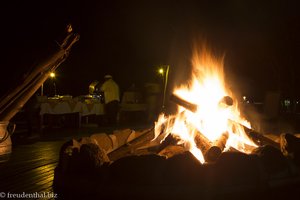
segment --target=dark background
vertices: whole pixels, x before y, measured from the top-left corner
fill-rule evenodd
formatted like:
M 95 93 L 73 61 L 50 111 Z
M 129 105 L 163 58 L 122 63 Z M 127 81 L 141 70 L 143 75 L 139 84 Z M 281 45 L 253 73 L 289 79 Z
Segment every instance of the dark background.
M 67 23 L 72 23 L 75 32 L 79 33 L 81 38 L 73 47 L 67 60 L 58 68 L 56 82 L 59 95 L 69 94 L 74 96 L 87 94 L 89 85 L 93 80 L 103 81 L 103 76 L 108 73 L 112 75 L 123 91 L 133 83 L 141 87 L 147 82 L 160 81 L 156 71 L 158 65 L 165 64 L 170 64 L 169 89 L 187 79 L 189 73 L 193 41 L 206 42 L 216 56 L 221 56 L 225 53 L 225 63 L 226 79 L 231 87 L 240 93 L 250 95 L 258 100 L 262 99 L 266 91 L 273 90 L 281 90 L 285 96 L 298 97 L 300 93 L 298 88 L 299 60 L 300 13 L 296 1 L 242 1 L 236 0 L 216 1 L 104 1 L 18 1 L 2 1 L 0 14 L 1 26 L 1 96 L 10 89 L 14 87 L 27 71 L 40 62 L 48 55 L 48 50 L 55 47 L 56 43 L 62 36 Z M 48 79 L 45 85 L 45 94 L 51 85 Z

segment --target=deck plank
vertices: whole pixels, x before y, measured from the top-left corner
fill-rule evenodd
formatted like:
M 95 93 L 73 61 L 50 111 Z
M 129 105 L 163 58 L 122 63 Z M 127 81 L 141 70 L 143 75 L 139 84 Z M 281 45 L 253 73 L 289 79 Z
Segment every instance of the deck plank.
M 52 189 L 55 168 L 57 165 L 59 157 L 59 151 L 63 143 L 67 141 L 65 138 L 60 140 L 52 141 L 42 141 L 30 144 L 19 145 L 13 146 L 13 152 L 9 161 L 0 165 L 0 192 L 6 192 L 22 194 L 24 192 L 29 194 L 30 193 L 49 194 L 53 194 L 53 187 Z M 53 198 L 45 198 L 48 199 L 55 199 Z
M 5 189 L 6 187 L 8 191 L 13 191 L 13 188 L 17 188 L 29 182 L 34 182 L 37 180 L 42 179 L 46 176 L 50 174 L 51 175 L 53 175 L 56 164 L 52 165 L 49 165 L 49 168 L 42 170 L 35 170 L 27 171 L 26 173 L 22 174 L 19 175 L 21 176 L 16 177 L 13 179 L 8 179 L 11 181 L 7 181 L 6 184 Z M 31 176 L 34 174 L 35 174 L 35 176 Z

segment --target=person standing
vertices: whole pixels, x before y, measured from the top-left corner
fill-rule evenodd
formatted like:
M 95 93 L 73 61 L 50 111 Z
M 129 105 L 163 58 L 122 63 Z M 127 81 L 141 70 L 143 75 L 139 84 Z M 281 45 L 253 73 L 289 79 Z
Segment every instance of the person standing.
M 105 75 L 104 80 L 105 78 L 105 82 L 102 85 L 100 89 L 103 92 L 104 96 L 105 108 L 105 112 L 106 118 L 108 125 L 116 125 L 117 123 L 117 117 L 119 109 L 120 95 L 119 87 L 118 85 L 113 79 L 111 75 Z

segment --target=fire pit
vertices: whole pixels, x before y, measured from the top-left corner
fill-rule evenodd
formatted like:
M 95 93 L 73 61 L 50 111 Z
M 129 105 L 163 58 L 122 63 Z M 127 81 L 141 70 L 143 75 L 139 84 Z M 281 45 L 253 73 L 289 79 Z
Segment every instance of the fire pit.
M 196 51 L 192 61 L 194 68 L 191 82 L 175 89 L 169 100 L 179 105 L 177 114 L 168 116 L 161 114 L 153 129 L 139 131 L 122 131 L 108 136 L 104 134 L 93 135 L 80 141 L 73 140 L 67 143 L 61 148 L 60 161 L 55 171 L 54 187 L 57 192 L 65 197 L 78 196 L 80 192 L 85 198 L 89 195 L 99 198 L 110 199 L 127 197 L 141 199 L 242 199 L 271 199 L 283 198 L 290 194 L 295 194 L 300 185 L 299 164 L 299 149 L 300 139 L 290 134 L 282 134 L 279 142 L 274 141 L 253 130 L 250 123 L 240 113 L 238 102 L 234 95 L 226 86 L 222 59 L 217 59 L 210 55 L 208 51 L 204 50 L 200 53 Z

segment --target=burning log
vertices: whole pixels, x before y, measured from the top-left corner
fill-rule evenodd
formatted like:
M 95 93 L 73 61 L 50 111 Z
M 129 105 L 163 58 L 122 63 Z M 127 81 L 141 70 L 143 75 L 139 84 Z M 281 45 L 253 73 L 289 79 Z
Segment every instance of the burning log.
M 198 108 L 196 107 L 198 106 L 185 100 L 173 94 L 170 96 L 170 100 L 175 103 L 187 109 L 188 110 L 193 111 L 191 112 L 196 112 Z
M 226 132 L 221 135 L 218 140 L 214 141 L 212 146 L 206 154 L 206 158 L 207 160 L 212 162 L 217 160 L 223 151 L 226 145 L 227 139 L 228 141 L 229 134 Z
M 178 145 L 177 145 L 180 140 L 178 137 L 172 134 L 170 134 L 162 141 L 157 150 L 158 154 L 165 154 L 162 152 L 168 151 L 168 148 L 171 147 L 176 146 L 180 146 Z
M 221 135 L 219 139 L 213 142 L 212 142 L 206 138 L 203 134 L 198 131 L 195 137 L 195 141 L 196 145 L 201 151 L 203 154 L 206 161 L 207 162 L 215 162 L 219 157 L 223 151 L 225 147 L 228 137 L 228 133 L 225 133 Z
M 229 136 L 227 132 L 221 135 L 219 139 L 213 142 L 212 142 L 205 137 L 198 129 L 194 139 L 197 147 L 200 149 L 203 154 L 206 161 L 209 162 L 213 162 L 217 160 L 217 159 L 221 154 L 225 147 L 227 140 Z M 173 94 L 172 94 L 170 98 L 170 100 L 187 109 L 193 112 L 197 112 L 197 105 L 194 104 L 184 100 L 177 96 Z M 233 103 L 232 97 L 226 96 L 225 97 L 221 99 L 219 103 L 220 105 L 231 106 Z
M 228 139 L 229 135 L 227 131 L 226 133 L 224 133 L 217 139 L 219 140 L 214 141 L 213 146 L 217 146 L 218 147 L 223 151 L 226 145 L 226 143 Z
M 194 139 L 195 142 L 197 147 L 204 153 L 202 154 L 206 154 L 212 146 L 212 144 L 201 132 L 197 131 L 197 132 Z
M 236 124 L 242 126 L 245 131 L 245 132 L 255 143 L 259 145 L 263 145 L 266 144 L 271 145 L 279 149 L 280 147 L 280 145 L 274 141 L 251 129 L 247 127 L 240 123 L 233 120 L 229 119 L 230 122 L 234 124 Z M 191 112 L 196 112 L 198 106 L 192 103 L 188 102 L 173 94 L 172 93 L 170 100 L 179 105 L 182 106 L 188 110 L 193 111 Z M 220 101 L 220 103 L 222 102 L 228 105 L 229 107 L 232 102 L 231 99 L 232 101 L 231 97 L 226 96 Z
M 167 158 L 168 159 L 177 155 L 187 152 L 186 148 L 180 145 L 169 145 L 167 146 L 157 153 L 159 155 Z
M 278 149 L 280 149 L 280 144 L 264 136 L 263 135 L 263 134 L 257 132 L 239 123 L 232 120 L 229 120 L 233 123 L 238 124 L 243 127 L 244 130 L 246 134 L 250 137 L 253 142 L 260 146 L 266 145 L 270 145 Z
M 176 119 L 175 117 L 171 117 L 158 126 L 154 128 L 160 127 L 158 129 L 150 128 L 152 129 L 145 130 L 141 133 L 139 134 L 140 136 L 125 144 L 121 146 L 117 149 L 113 151 L 108 154 L 111 161 L 114 161 L 122 157 L 135 154 L 136 155 L 146 154 L 153 153 L 157 153 L 167 146 L 167 144 L 161 148 L 157 145 L 160 145 L 160 141 L 162 141 L 168 135 L 171 130 L 168 129 L 174 125 Z M 182 116 L 184 114 L 184 110 L 183 112 L 178 116 Z
M 233 104 L 233 99 L 229 96 L 225 96 L 219 101 L 219 105 L 232 106 Z

